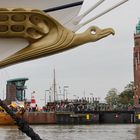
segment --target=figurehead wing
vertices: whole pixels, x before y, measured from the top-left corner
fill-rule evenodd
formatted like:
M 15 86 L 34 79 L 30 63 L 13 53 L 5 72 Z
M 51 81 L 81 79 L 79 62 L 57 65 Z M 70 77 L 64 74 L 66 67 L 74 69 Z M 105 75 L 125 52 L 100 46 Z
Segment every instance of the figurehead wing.
M 106 0 L 99 0 L 95 3 L 83 13 L 79 15 L 79 12 L 84 2 L 83 0 L 39 0 L 39 2 L 35 2 L 34 0 L 21 0 L 23 1 L 16 0 L 10 1 L 12 0 L 6 0 L 4 1 L 0 1 L 1 8 L 0 9 L 0 68 L 5 67 L 18 63 L 35 59 L 42 57 L 51 55 L 71 49 L 88 42 L 94 42 L 107 36 L 111 34 L 114 34 L 114 30 L 110 28 L 105 29 L 101 29 L 95 26 L 88 28 L 85 32 L 81 33 L 76 33 L 80 28 L 94 20 L 109 12 L 119 6 L 128 1 L 129 0 L 122 0 L 118 3 L 108 9 L 107 9 L 88 20 L 83 22 L 79 22 L 92 11 L 104 2 Z M 14 7 L 12 8 L 6 8 L 8 7 Z M 16 8 L 20 6 L 22 8 Z

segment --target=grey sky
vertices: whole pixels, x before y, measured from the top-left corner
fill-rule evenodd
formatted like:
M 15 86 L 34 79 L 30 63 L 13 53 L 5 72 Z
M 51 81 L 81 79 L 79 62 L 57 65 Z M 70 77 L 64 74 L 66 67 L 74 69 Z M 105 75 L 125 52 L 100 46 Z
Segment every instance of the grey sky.
M 113 88 L 117 88 L 121 92 L 128 83 L 133 80 L 133 50 L 134 42 L 133 35 L 135 31 L 135 27 L 138 22 L 138 18 L 140 15 L 139 10 L 140 0 L 128 0 L 130 1 L 100 18 L 84 27 L 79 31 L 82 32 L 90 26 L 94 25 L 98 26 L 102 28 L 112 27 L 116 32 L 115 36 L 110 36 L 101 40 L 97 42 L 87 44 L 63 53 L 23 63 L 11 66 L 0 70 L 0 77 L 1 92 L 0 97 L 3 98 L 2 91 L 5 87 L 5 83 L 8 79 L 24 77 L 30 78 L 26 85 L 28 86 L 27 97 L 30 97 L 30 93 L 33 91 L 36 91 L 36 97 L 38 98 L 38 102 L 43 102 L 45 90 L 49 89 L 52 84 L 53 80 L 53 69 L 56 68 L 56 75 L 57 85 L 60 85 L 62 89 L 64 85 L 68 85 L 69 87 L 68 91 L 69 93 L 68 97 L 73 98 L 73 94 L 82 97 L 85 89 L 85 95 L 89 97 L 91 92 L 96 97 L 101 97 L 103 100 L 109 89 Z M 115 3 L 119 2 L 121 0 L 106 0 L 98 9 L 92 12 L 85 20 L 90 18 Z M 91 6 L 97 1 L 91 0 L 85 0 L 85 4 L 83 8 L 82 12 Z M 39 6 L 44 8 L 44 4 L 41 6 L 41 0 L 34 1 L 35 3 L 39 3 Z M 12 1 L 10 0 L 12 6 L 16 5 L 15 0 Z M 3 4 L 3 0 L 0 0 L 0 4 Z M 8 3 L 8 0 L 4 1 Z

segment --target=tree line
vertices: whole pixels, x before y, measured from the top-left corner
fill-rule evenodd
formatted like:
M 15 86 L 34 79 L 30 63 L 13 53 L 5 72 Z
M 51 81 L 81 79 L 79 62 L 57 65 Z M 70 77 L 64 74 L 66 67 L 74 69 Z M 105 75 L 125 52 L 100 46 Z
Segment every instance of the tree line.
M 116 88 L 113 88 L 109 90 L 105 98 L 107 104 L 110 104 L 108 105 L 117 107 L 124 106 L 133 106 L 134 104 L 133 100 L 134 92 L 134 83 L 132 80 L 128 85 L 126 85 L 124 89 L 120 94 Z

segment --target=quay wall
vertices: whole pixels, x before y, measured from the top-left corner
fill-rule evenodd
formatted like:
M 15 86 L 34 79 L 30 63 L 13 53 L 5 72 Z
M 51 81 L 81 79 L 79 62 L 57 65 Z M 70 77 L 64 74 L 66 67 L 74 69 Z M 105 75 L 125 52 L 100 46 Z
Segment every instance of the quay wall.
M 89 112 L 25 112 L 24 116 L 22 117 L 30 124 L 95 124 L 116 123 L 114 124 L 120 123 L 124 124 L 125 123 L 135 123 L 135 116 L 133 111 L 95 111 L 91 111 Z
M 63 111 L 62 113 L 60 112 L 58 113 L 56 113 L 56 120 L 57 124 L 95 124 L 99 123 L 99 113 L 73 113 L 69 112 L 65 113 Z
M 69 113 L 65 113 L 61 112 L 56 114 L 56 120 L 57 124 L 98 124 L 96 123 L 100 124 L 104 124 L 107 123 L 105 124 L 113 123 L 111 124 L 123 123 L 121 124 L 129 123 L 133 123 L 135 122 L 134 113 L 133 111 L 95 111 L 97 112 L 93 111 L 89 111 L 91 112 L 77 112 L 73 114 Z
M 44 112 L 25 112 L 23 118 L 25 120 L 30 124 L 56 124 L 56 116 L 55 112 L 46 112 L 48 113 Z
M 99 117 L 100 115 L 99 122 L 99 123 L 104 124 L 106 123 L 111 124 L 117 124 L 121 123 L 124 124 L 129 123 L 133 123 L 135 122 L 135 118 L 134 113 L 133 111 L 120 111 L 122 112 L 118 111 L 111 111 L 105 112 L 107 111 L 101 111 Z

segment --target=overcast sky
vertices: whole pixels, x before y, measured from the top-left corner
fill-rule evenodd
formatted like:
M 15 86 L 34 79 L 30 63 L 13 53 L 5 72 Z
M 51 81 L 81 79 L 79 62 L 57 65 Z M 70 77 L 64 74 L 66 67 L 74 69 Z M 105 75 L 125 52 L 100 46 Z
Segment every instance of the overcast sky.
M 102 28 L 112 27 L 116 32 L 115 36 L 109 36 L 97 42 L 91 43 L 86 44 L 74 49 L 55 55 L 15 65 L 5 68 L 0 70 L 0 79 L 1 91 L 0 98 L 4 97 L 2 91 L 5 90 L 5 84 L 8 79 L 27 77 L 30 79 L 26 84 L 28 88 L 27 91 L 27 97 L 30 97 L 32 91 L 36 91 L 36 97 L 38 98 L 38 102 L 45 102 L 41 99 L 44 99 L 45 90 L 48 90 L 52 84 L 53 80 L 53 70 L 55 67 L 56 73 L 56 84 L 60 86 L 62 90 L 64 86 L 69 86 L 68 91 L 69 92 L 68 97 L 73 98 L 75 94 L 80 97 L 84 97 L 84 90 L 85 92 L 85 96 L 90 97 L 92 92 L 94 97 L 99 97 L 103 100 L 108 91 L 112 88 L 116 88 L 120 93 L 128 83 L 133 80 L 133 57 L 134 37 L 135 27 L 138 22 L 138 19 L 140 16 L 139 8 L 140 4 L 140 0 L 130 0 L 118 8 L 114 10 L 93 22 L 82 28 L 80 31 L 81 32 L 88 28 L 90 26 L 94 25 L 98 26 Z M 114 3 L 114 0 L 106 0 L 98 9 L 92 12 L 85 20 L 86 20 L 109 7 Z M 94 4 L 98 0 L 85 0 L 82 12 Z M 34 0 L 35 3 L 39 3 L 41 6 L 41 0 Z M 17 3 L 12 3 L 12 0 L 8 1 L 13 5 Z M 115 0 L 115 3 L 121 1 L 119 0 Z M 0 0 L 0 3 L 3 3 L 2 0 Z

